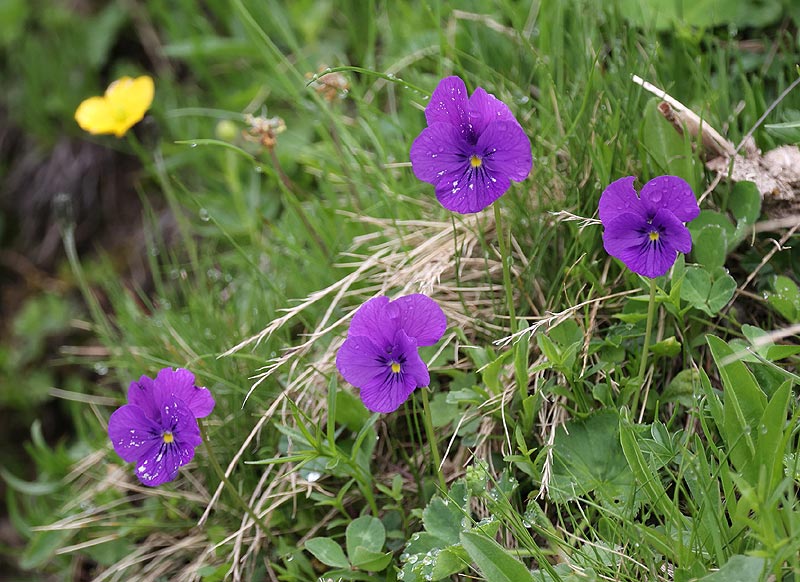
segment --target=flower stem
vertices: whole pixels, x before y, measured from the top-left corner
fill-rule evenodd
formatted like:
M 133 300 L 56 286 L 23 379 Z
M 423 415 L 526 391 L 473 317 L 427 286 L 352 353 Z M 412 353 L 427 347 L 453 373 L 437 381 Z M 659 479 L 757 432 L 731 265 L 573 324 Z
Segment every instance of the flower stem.
M 441 472 L 441 463 L 436 439 L 433 427 L 429 401 L 427 391 L 427 387 L 422 387 L 421 392 L 423 407 L 423 422 L 430 447 L 434 467 L 434 471 L 438 479 L 440 487 L 443 492 L 447 490 L 446 486 L 446 482 Z
M 656 286 L 655 279 L 650 279 L 649 300 L 643 348 L 638 375 L 638 387 L 635 393 L 633 404 L 631 411 L 635 415 L 638 404 L 639 396 L 644 383 L 645 375 L 647 367 L 648 354 L 650 346 L 650 339 L 653 325 L 655 310 L 655 302 Z
M 225 485 L 233 496 L 253 521 L 262 531 L 267 538 L 271 537 L 269 529 L 264 522 L 241 496 L 236 488 L 235 488 L 222 469 L 212 449 L 204 424 L 198 418 L 198 423 L 202 439 L 212 466 L 216 474 Z
M 503 279 L 510 322 L 510 330 L 511 334 L 517 333 L 517 325 L 515 309 L 513 298 L 513 290 L 511 282 L 511 274 L 510 270 L 512 258 L 508 248 L 503 230 L 502 217 L 498 203 L 493 204 L 495 221 L 495 225 L 502 264 L 503 274 Z

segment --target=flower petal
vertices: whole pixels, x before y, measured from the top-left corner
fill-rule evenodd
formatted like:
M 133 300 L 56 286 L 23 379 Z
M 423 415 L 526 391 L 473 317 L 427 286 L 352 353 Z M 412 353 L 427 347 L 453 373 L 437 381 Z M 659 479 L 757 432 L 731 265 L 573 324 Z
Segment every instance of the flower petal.
M 689 184 L 681 178 L 674 176 L 661 176 L 651 180 L 645 184 L 641 191 L 641 200 L 654 212 L 660 208 L 664 208 L 670 211 L 682 222 L 689 222 L 698 216 L 700 211 L 697 200 Z
M 74 115 L 76 121 L 82 129 L 94 135 L 115 133 L 116 129 L 116 121 L 114 117 L 114 113 L 111 106 L 105 97 L 94 96 L 84 100 L 78 107 Z
M 623 213 L 607 222 L 603 235 L 604 247 L 609 254 L 619 259 L 633 272 L 652 278 L 666 274 L 676 260 L 678 251 L 686 248 L 691 249 L 691 238 L 687 228 L 668 210 L 661 208 L 650 222 L 634 213 Z M 658 233 L 657 241 L 651 240 L 650 235 L 654 231 Z
M 158 405 L 161 396 L 156 394 L 156 386 L 154 380 L 146 376 L 141 376 L 139 380 L 135 381 L 130 384 L 127 396 L 128 403 L 140 407 L 150 419 L 156 422 L 160 422 L 160 413 Z
M 425 110 L 425 114 L 428 125 L 436 123 L 448 123 L 456 126 L 465 131 L 469 124 L 467 89 L 463 80 L 455 75 L 441 80 L 433 92 L 429 103 Z
M 142 484 L 154 487 L 173 480 L 177 475 L 180 467 L 190 462 L 194 455 L 194 447 L 184 447 L 176 446 L 175 442 L 167 444 L 162 441 L 160 445 L 149 450 L 137 463 L 135 470 L 135 474 Z
M 502 196 L 510 188 L 510 180 L 506 175 L 498 173 L 492 173 L 484 166 L 477 169 L 468 166 L 464 174 L 460 178 L 444 180 L 437 185 L 435 191 L 438 200 L 446 209 L 463 214 L 480 212 Z
M 604 191 L 601 196 L 599 203 L 599 216 L 604 225 L 609 221 L 624 213 L 633 213 L 638 215 L 644 220 L 647 216 L 647 211 L 645 207 L 641 202 L 633 185 L 635 179 L 632 175 L 617 180 L 611 183 Z
M 337 369 L 347 382 L 359 388 L 376 383 L 380 383 L 386 372 L 390 368 L 387 364 L 387 353 L 385 348 L 376 344 L 370 337 L 349 335 L 337 353 L 336 360 Z
M 385 366 L 380 375 L 361 385 L 355 384 L 360 390 L 360 397 L 365 406 L 373 412 L 386 413 L 393 412 L 403 404 L 417 387 L 429 385 L 430 379 L 426 365 L 419 356 L 415 341 L 407 336 L 403 331 L 399 330 L 395 338 L 395 350 L 391 355 L 402 362 L 399 372 L 395 372 L 389 367 Z
M 387 296 L 379 296 L 371 299 L 361 305 L 353 316 L 348 333 L 348 337 L 361 336 L 369 337 L 371 341 L 379 346 L 387 345 L 392 342 L 398 326 L 392 322 L 386 308 L 390 301 Z
M 652 221 L 652 226 L 658 229 L 660 233 L 660 238 L 668 248 L 676 252 L 689 253 L 692 248 L 692 242 L 691 233 L 681 220 L 677 217 L 668 209 L 660 209 L 656 213 Z
M 161 428 L 158 441 L 143 450 L 138 460 L 135 472 L 140 481 L 144 484 L 150 486 L 157 486 L 174 479 L 177 475 L 179 467 L 183 466 L 191 461 L 195 453 L 195 449 L 202 441 L 197 421 L 189 407 L 172 395 L 167 395 L 160 406 L 161 418 Z M 171 432 L 172 442 L 166 442 L 163 436 L 165 432 Z
M 487 125 L 477 142 L 476 147 L 478 155 L 482 157 L 482 162 L 488 172 L 495 176 L 501 175 L 515 181 L 521 181 L 527 179 L 532 167 L 532 157 L 530 141 L 521 126 L 512 117 L 512 121 L 496 121 Z
M 197 419 L 208 416 L 214 409 L 215 401 L 210 391 L 205 388 L 196 386 L 194 374 L 188 370 L 180 368 L 174 370 L 170 368 L 163 368 L 157 375 L 155 383 L 159 388 L 172 394 L 187 405 Z
M 497 98 L 493 94 L 487 93 L 482 87 L 477 87 L 469 99 L 469 119 L 476 135 L 481 135 L 488 125 L 495 121 L 506 121 L 517 123 L 514 116 L 506 104 Z
M 453 176 L 460 177 L 469 166 L 470 148 L 457 126 L 437 122 L 422 131 L 412 144 L 410 154 L 413 172 L 418 179 L 436 185 L 442 180 L 447 181 Z
M 112 83 L 106 91 L 105 97 L 115 116 L 114 132 L 117 137 L 121 137 L 134 125 L 142 119 L 152 103 L 154 95 L 154 82 L 152 78 L 145 75 L 137 78 L 123 77 Z
M 411 294 L 397 299 L 389 303 L 387 307 L 390 316 L 397 320 L 399 328 L 403 330 L 407 336 L 415 340 L 417 346 L 427 346 L 435 344 L 443 335 L 447 325 L 446 316 L 436 301 L 422 294 Z
M 129 404 L 119 408 L 111 414 L 108 424 L 108 434 L 116 453 L 127 462 L 132 462 L 139 459 L 143 451 L 151 447 L 153 443 L 159 444 L 162 439 L 162 430 L 159 424 L 147 416 L 146 412 L 138 406 Z
M 173 432 L 174 442 L 186 446 L 195 447 L 202 443 L 198 422 L 190 408 L 183 402 L 172 396 L 164 399 L 161 407 L 162 427 L 166 430 Z

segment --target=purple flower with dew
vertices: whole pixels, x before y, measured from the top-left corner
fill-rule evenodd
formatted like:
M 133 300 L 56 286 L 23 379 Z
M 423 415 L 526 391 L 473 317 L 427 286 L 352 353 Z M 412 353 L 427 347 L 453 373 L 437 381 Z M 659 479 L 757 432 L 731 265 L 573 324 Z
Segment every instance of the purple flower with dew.
M 599 204 L 599 215 L 604 227 L 603 238 L 604 247 L 609 254 L 619 259 L 633 272 L 651 278 L 663 275 L 673 266 L 679 252 L 688 253 L 692 247 L 691 235 L 685 224 L 698 216 L 700 211 L 695 195 L 687 182 L 676 176 L 661 176 L 649 181 L 638 196 L 633 185 L 635 178 L 630 176 L 617 180 L 608 186 L 601 196 Z
M 442 337 L 446 327 L 446 317 L 437 303 L 425 295 L 413 294 L 390 301 L 388 297 L 382 296 L 371 299 L 362 305 L 353 317 L 347 338 L 337 353 L 336 362 L 337 368 L 344 378 L 360 390 L 360 397 L 367 408 L 373 412 L 388 413 L 397 409 L 411 394 L 416 388 L 427 386 L 430 381 L 428 369 L 418 354 L 418 347 L 433 345 Z
M 425 112 L 428 127 L 422 131 L 412 144 L 410 155 L 413 170 L 417 178 L 434 185 L 437 198 L 446 209 L 464 214 L 478 212 L 489 206 L 509 189 L 511 180 L 521 181 L 527 178 L 532 166 L 532 157 L 529 139 L 509 109 L 503 102 L 478 86 L 469 98 L 463 79 L 453 76 L 442 79 L 433 93 Z
M 202 441 L 197 419 L 211 413 L 216 403 L 208 389 L 196 387 L 194 376 L 189 370 L 167 368 L 160 371 L 154 380 L 144 376 L 129 386 L 128 403 L 115 411 L 109 419 L 108 433 L 114 449 L 123 460 L 136 463 L 135 474 L 144 485 L 157 486 L 174 479 L 177 475 L 179 468 L 192 460 L 196 448 Z

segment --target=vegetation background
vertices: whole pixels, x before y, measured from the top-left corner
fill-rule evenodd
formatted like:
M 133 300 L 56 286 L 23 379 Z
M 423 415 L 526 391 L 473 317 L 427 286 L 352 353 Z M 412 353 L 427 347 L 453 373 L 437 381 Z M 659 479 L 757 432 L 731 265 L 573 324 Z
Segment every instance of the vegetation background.
M 634 73 L 667 91 L 737 146 L 748 136 L 764 152 L 800 141 L 800 91 L 785 92 L 798 80 L 800 5 L 792 0 L 569 0 L 461 2 L 214 0 L 3 0 L 0 11 L 0 394 L 3 514 L 0 521 L 1 571 L 18 580 L 492 580 L 796 580 L 800 578 L 797 336 L 800 317 L 797 165 L 758 167 L 756 178 L 779 172 L 789 193 L 761 196 L 755 185 L 712 173 L 697 137 L 679 134 L 657 111 L 658 100 L 631 80 Z M 441 77 L 454 73 L 506 101 L 532 140 L 533 173 L 498 202 L 511 240 L 511 285 L 505 287 L 493 213 L 453 216 L 437 205 L 430 186 L 416 181 L 407 162 L 410 144 L 423 127 L 426 99 Z M 444 340 L 423 352 L 432 369 L 430 412 L 442 470 L 433 462 L 419 393 L 391 416 L 371 416 L 331 365 L 353 309 L 375 294 L 430 293 L 450 319 Z M 692 185 L 705 212 L 691 225 L 696 249 L 658 284 L 658 313 L 643 382 L 639 376 L 647 306 L 646 284 L 604 253 L 599 225 L 569 218 L 596 216 L 598 198 L 608 182 L 634 174 L 640 185 L 660 174 L 680 175 Z M 142 487 L 109 446 L 105 423 L 132 380 L 167 366 L 190 368 L 215 395 L 218 406 L 206 425 L 209 442 L 174 482 L 154 490 Z M 122 75 L 153 75 L 157 92 L 150 115 L 123 139 L 84 135 L 72 118 L 77 105 Z M 246 115 L 282 118 L 287 128 L 269 148 L 251 130 Z M 505 293 L 511 293 L 521 325 L 535 327 L 511 344 L 493 343 L 511 334 Z

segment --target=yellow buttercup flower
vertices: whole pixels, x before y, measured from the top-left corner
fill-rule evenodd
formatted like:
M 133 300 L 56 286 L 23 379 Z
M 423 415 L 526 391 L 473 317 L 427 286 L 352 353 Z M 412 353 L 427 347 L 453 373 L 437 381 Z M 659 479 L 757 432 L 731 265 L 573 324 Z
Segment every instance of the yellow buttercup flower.
M 152 78 L 148 76 L 141 76 L 135 79 L 126 76 L 114 81 L 107 89 L 104 96 L 96 96 L 88 98 L 80 104 L 75 113 L 75 119 L 82 129 L 92 134 L 113 134 L 120 138 L 134 125 L 142 119 L 152 103 L 154 92 L 154 83 Z

